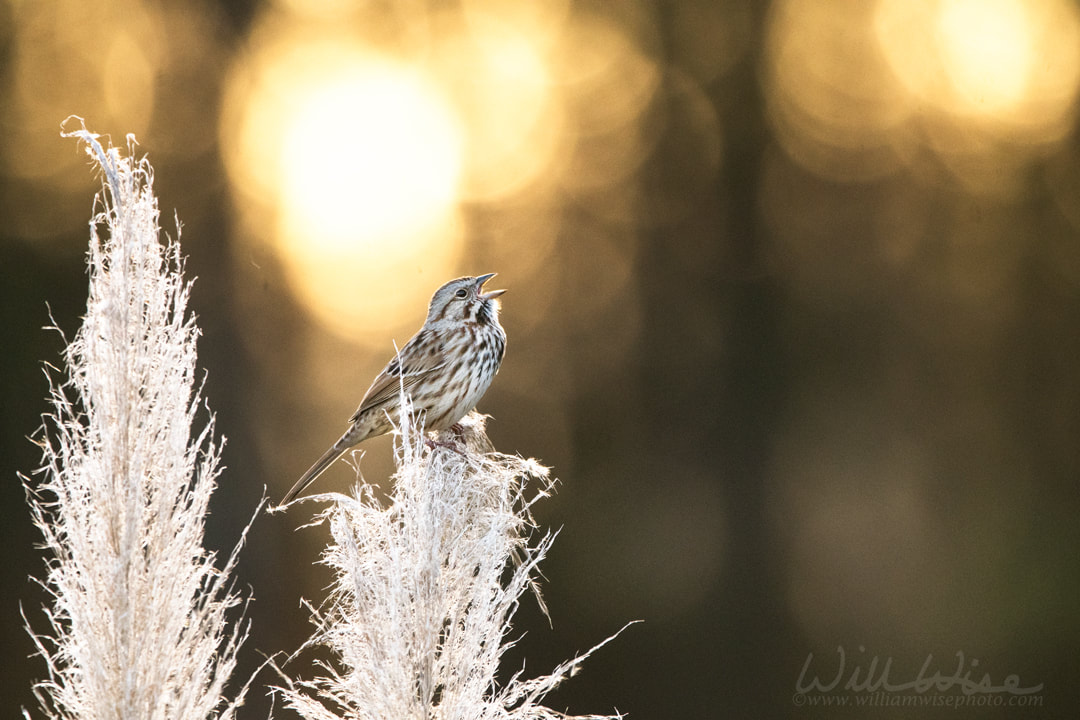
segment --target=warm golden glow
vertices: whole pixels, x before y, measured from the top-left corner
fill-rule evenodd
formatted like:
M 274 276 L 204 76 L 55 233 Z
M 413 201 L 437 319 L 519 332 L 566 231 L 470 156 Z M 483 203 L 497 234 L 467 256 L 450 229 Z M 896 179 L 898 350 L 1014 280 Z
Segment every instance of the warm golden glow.
M 507 30 L 515 28 L 520 32 L 525 32 L 536 42 L 548 42 L 561 34 L 570 18 L 571 0 L 545 0 L 541 2 L 521 2 L 521 0 L 462 0 L 460 4 L 464 16 L 472 27 L 483 28 L 483 34 L 489 34 L 494 31 L 493 25 L 500 25 Z
M 567 86 L 580 131 L 584 135 L 603 134 L 622 127 L 637 120 L 653 100 L 661 81 L 660 68 L 617 23 L 603 17 L 584 15 L 566 31 L 558 51 L 558 80 Z
M 153 114 L 155 101 L 155 79 L 163 70 L 168 56 L 161 46 L 159 11 L 140 3 L 121 0 L 90 9 L 86 3 L 70 0 L 45 3 L 17 3 L 17 11 L 12 11 L 15 21 L 6 55 L 9 62 L 5 95 L 5 157 L 23 177 L 48 177 L 66 166 L 83 164 L 56 140 L 55 130 L 67 115 L 75 113 L 89 119 L 100 132 L 131 132 L 143 138 Z
M 236 190 L 242 197 L 253 238 L 270 238 L 283 261 L 287 277 L 298 297 L 327 327 L 353 340 L 378 339 L 382 342 L 405 322 L 415 322 L 418 308 L 423 308 L 433 288 L 455 271 L 462 247 L 457 204 L 461 165 L 461 131 L 454 111 L 422 72 L 344 40 L 311 40 L 286 36 L 253 54 L 249 64 L 234 74 L 224 132 Z
M 216 4 L 147 3 L 136 0 L 114 0 L 93 4 L 77 0 L 52 0 L 48 2 L 0 2 L 0 34 L 5 50 L 0 122 L 4 129 L 0 159 L 12 176 L 3 212 L 5 225 L 37 240 L 58 239 L 80 222 L 86 207 L 73 199 L 86 197 L 97 182 L 87 173 L 84 153 L 72 151 L 71 142 L 59 139 L 60 123 L 71 114 L 79 115 L 96 132 L 110 136 L 117 146 L 123 146 L 126 134 L 134 134 L 146 151 L 157 156 L 156 167 L 163 171 L 162 153 L 171 158 L 209 156 L 218 88 L 214 78 L 227 47 Z M 211 192 L 217 182 L 182 182 L 191 197 Z M 171 216 L 172 201 L 161 197 L 163 216 Z M 71 248 L 57 245 L 53 249 L 63 253 Z
M 142 38 L 126 32 L 119 32 L 114 38 L 105 53 L 105 60 L 102 74 L 104 94 L 107 108 L 113 116 L 125 118 L 133 127 L 144 128 L 149 126 L 153 108 L 155 72 L 160 63 L 148 55 L 155 47 L 154 42 L 148 42 L 144 33 Z
M 299 17 L 321 18 L 333 22 L 338 22 L 356 12 L 363 4 L 363 0 L 276 0 L 277 4 L 281 5 L 291 13 L 295 13 Z
M 959 99 L 967 102 L 972 109 L 987 112 L 1010 109 L 1025 98 L 1033 59 L 1032 34 L 1025 4 L 1019 0 L 944 0 L 938 12 L 938 29 L 945 68 Z
M 885 0 L 879 4 L 874 25 L 878 41 L 892 69 L 903 85 L 923 102 L 948 113 L 1016 123 L 1032 136 L 1016 138 L 1038 142 L 1058 137 L 1063 116 L 1070 111 L 1075 98 L 1080 70 L 1080 23 L 1075 5 L 1067 0 Z
M 562 138 L 564 120 L 538 41 L 515 28 L 478 18 L 440 40 L 431 67 L 459 108 L 464 121 L 467 162 L 463 192 L 470 201 L 491 201 L 513 195 L 537 180 L 549 169 Z
M 562 173 L 561 182 L 576 192 L 595 192 L 618 188 L 624 197 L 626 188 L 619 187 L 648 157 L 651 144 L 657 136 L 642 118 L 651 104 L 660 85 L 661 75 L 656 63 L 615 24 L 601 18 L 585 16 L 569 28 L 559 48 L 558 77 L 566 89 L 567 103 L 575 116 L 579 138 L 577 151 Z
M 882 0 L 876 3 L 843 2 L 826 6 L 812 0 L 782 0 L 775 3 L 769 17 L 765 90 L 770 118 L 779 144 L 799 165 L 818 176 L 850 183 L 884 177 L 923 163 L 928 149 L 972 192 L 1010 195 L 1027 162 L 1064 137 L 1071 127 L 1080 75 L 1080 23 L 1076 6 L 1066 0 Z
M 443 218 L 455 203 L 461 164 L 459 134 L 455 118 L 431 87 L 405 68 L 376 60 L 357 58 L 352 66 L 314 80 L 298 78 L 298 87 L 292 89 L 296 102 L 284 123 L 279 184 L 286 235 L 306 235 L 313 246 L 330 250 L 356 243 L 377 246 L 426 230 L 433 217 Z
M 319 12 L 303 13 L 284 0 L 260 17 L 227 82 L 221 125 L 222 147 L 247 240 L 270 245 L 294 294 L 324 325 L 351 341 L 381 343 L 414 325 L 432 290 L 453 275 L 491 269 L 511 278 L 540 275 L 559 235 L 565 194 L 599 199 L 597 215 L 633 223 L 636 174 L 664 128 L 649 112 L 663 80 L 662 69 L 634 35 L 606 16 L 575 12 L 567 0 L 535 5 L 499 1 L 465 2 L 458 8 L 367 8 L 358 34 L 328 22 Z M 482 253 L 483 268 L 466 262 L 465 233 Z M 461 210 L 466 204 L 477 211 L 468 230 Z
M 873 5 L 862 2 L 826 4 L 812 0 L 787 0 L 774 4 L 768 33 L 767 76 L 766 89 L 770 116 L 778 140 L 786 152 L 803 167 L 820 176 L 842 181 L 859 181 L 884 176 L 900 169 L 903 152 L 897 131 L 910 116 L 913 104 L 894 80 L 874 40 L 871 29 Z

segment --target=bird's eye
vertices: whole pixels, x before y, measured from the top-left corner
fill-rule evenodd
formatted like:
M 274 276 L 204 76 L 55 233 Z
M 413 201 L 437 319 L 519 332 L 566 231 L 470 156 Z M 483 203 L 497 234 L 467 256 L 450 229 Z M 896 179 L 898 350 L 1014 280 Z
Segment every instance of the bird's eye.
M 456 291 L 455 296 L 458 298 L 465 298 L 467 295 L 467 289 L 465 288 L 460 288 L 460 289 Z

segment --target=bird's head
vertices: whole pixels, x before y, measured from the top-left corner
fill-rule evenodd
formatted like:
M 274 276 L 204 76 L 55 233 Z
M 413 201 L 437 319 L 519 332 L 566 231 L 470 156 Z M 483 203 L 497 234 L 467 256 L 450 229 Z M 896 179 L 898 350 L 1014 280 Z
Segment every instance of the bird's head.
M 483 285 L 496 274 L 490 273 L 480 276 L 459 278 L 446 283 L 435 292 L 430 302 L 427 320 L 428 324 L 447 321 L 454 322 L 477 322 L 483 324 L 497 323 L 499 304 L 497 298 L 505 292 L 503 289 L 483 292 Z

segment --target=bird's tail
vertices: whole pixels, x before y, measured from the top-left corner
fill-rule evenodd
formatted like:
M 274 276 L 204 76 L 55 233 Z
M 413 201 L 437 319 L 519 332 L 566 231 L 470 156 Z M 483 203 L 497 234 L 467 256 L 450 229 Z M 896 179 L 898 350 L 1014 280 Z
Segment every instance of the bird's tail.
M 286 505 L 294 499 L 302 492 L 320 475 L 349 449 L 350 445 L 342 442 L 343 438 L 328 449 L 298 480 L 281 501 L 280 506 Z

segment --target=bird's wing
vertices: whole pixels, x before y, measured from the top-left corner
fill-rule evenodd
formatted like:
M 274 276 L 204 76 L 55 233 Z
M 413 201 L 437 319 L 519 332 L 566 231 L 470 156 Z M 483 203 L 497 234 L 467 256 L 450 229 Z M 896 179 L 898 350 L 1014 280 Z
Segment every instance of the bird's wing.
M 403 386 L 406 391 L 425 378 L 445 367 L 448 363 L 442 354 L 422 354 L 410 351 L 421 343 L 415 342 L 420 338 L 414 338 L 388 364 L 373 382 L 350 421 L 354 423 L 366 412 L 382 405 L 397 397 Z

